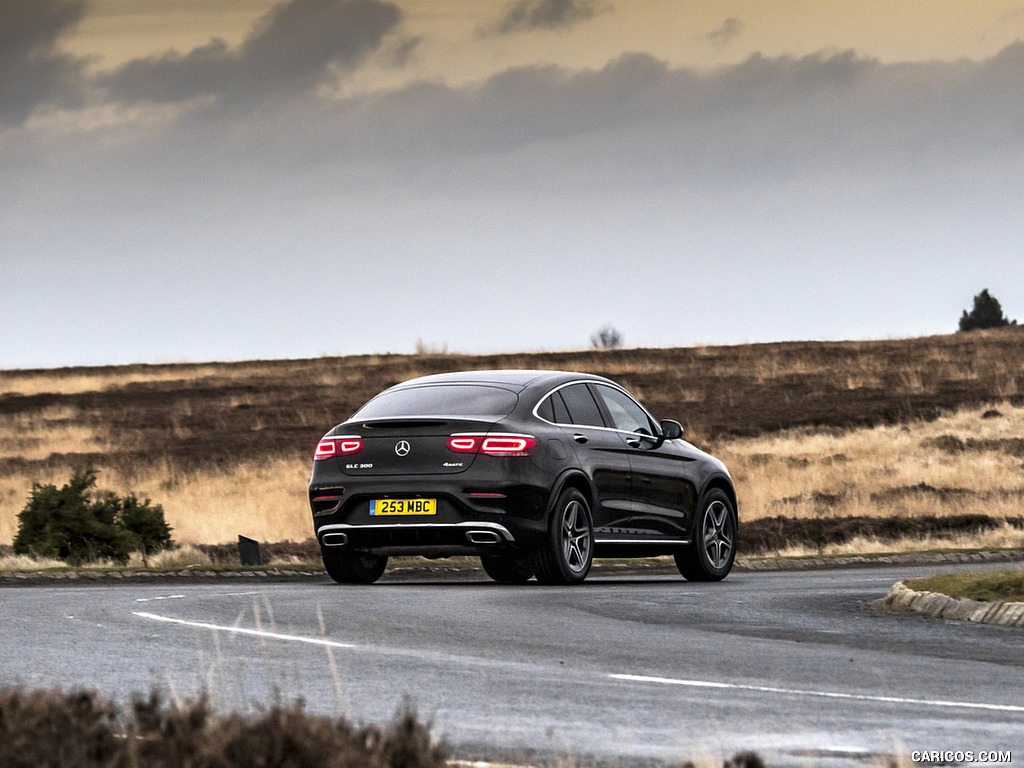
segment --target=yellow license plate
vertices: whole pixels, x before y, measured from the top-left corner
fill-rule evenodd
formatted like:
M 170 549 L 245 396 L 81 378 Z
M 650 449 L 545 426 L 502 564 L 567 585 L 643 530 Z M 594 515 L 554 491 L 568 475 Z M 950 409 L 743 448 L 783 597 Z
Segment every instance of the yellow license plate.
M 436 499 L 378 499 L 370 501 L 369 515 L 374 516 L 413 515 L 436 515 Z

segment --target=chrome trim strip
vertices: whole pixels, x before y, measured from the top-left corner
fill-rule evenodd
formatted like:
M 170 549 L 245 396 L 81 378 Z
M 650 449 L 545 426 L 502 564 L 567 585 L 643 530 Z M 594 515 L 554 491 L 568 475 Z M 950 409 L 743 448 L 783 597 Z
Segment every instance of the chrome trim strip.
M 627 390 L 611 381 L 598 381 L 586 379 L 563 383 L 550 390 L 541 397 L 531 412 L 533 416 L 544 423 L 563 428 L 592 429 L 618 433 L 618 434 L 635 436 L 637 433 L 612 427 L 593 425 L 551 422 L 538 415 L 538 411 L 540 404 L 554 393 L 563 388 L 579 384 L 587 384 L 608 386 L 619 391 L 628 397 L 646 414 L 654 425 L 660 424 L 643 405 Z
M 595 539 L 595 545 L 611 544 L 620 545 L 688 545 L 693 543 L 689 540 L 662 539 L 656 540 L 620 539 Z
M 324 533 L 366 530 L 370 529 L 377 530 L 422 528 L 429 529 L 439 529 L 443 528 L 468 531 L 479 530 L 488 530 L 497 534 L 507 542 L 515 542 L 514 538 L 507 528 L 500 524 L 485 522 L 464 522 L 460 523 L 402 523 L 359 525 L 340 523 L 326 525 L 318 529 L 317 534 L 319 540 Z

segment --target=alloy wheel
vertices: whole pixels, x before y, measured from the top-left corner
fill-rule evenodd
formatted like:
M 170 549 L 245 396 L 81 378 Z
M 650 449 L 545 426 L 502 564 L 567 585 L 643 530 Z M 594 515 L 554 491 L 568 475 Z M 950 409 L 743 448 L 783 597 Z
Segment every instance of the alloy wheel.
M 578 500 L 574 499 L 568 503 L 563 513 L 561 527 L 561 540 L 564 560 L 568 568 L 575 573 L 579 573 L 588 567 L 590 560 L 590 552 L 592 544 L 592 536 L 585 509 Z
M 732 522 L 732 518 L 726 505 L 722 502 L 716 500 L 709 505 L 705 512 L 703 524 L 703 544 L 707 559 L 713 568 L 718 569 L 722 568 L 728 563 L 733 551 L 735 535 Z

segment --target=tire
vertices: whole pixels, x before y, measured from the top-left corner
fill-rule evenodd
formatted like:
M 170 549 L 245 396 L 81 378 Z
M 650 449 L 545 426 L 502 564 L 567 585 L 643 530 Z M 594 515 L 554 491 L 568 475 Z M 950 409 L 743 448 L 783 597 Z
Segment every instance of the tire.
M 553 511 L 549 527 L 547 541 L 531 553 L 530 561 L 538 581 L 543 584 L 554 585 L 575 585 L 584 581 L 592 565 L 594 542 L 592 518 L 588 503 L 581 492 L 573 488 L 562 490 Z
M 480 558 L 482 567 L 488 576 L 495 582 L 509 584 L 524 584 L 535 574 L 528 557 L 514 557 L 506 555 L 481 555 Z
M 362 553 L 345 552 L 322 547 L 321 552 L 323 562 L 328 575 L 336 582 L 342 584 L 371 584 L 377 581 L 385 571 L 388 561 L 388 557 Z
M 719 581 L 725 578 L 731 570 L 735 558 L 738 529 L 738 522 L 736 512 L 728 495 L 720 489 L 713 489 L 708 494 L 695 523 L 691 545 L 675 554 L 675 561 L 680 574 L 689 581 Z

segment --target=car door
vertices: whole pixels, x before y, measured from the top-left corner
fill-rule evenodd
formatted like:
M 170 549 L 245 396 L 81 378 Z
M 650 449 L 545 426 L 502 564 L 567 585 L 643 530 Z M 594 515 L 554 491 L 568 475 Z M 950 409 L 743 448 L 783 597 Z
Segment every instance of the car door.
M 592 512 L 595 535 L 599 538 L 610 534 L 621 533 L 632 514 L 632 481 L 628 447 L 620 434 L 606 426 L 602 412 L 588 386 L 582 382 L 562 387 L 549 395 L 554 422 L 562 428 L 574 449 L 581 467 L 592 478 L 596 495 Z
M 687 538 L 697 501 L 695 458 L 681 441 L 666 441 L 658 439 L 660 428 L 641 405 L 623 390 L 603 384 L 593 384 L 593 388 L 606 415 L 627 444 L 632 476 L 632 513 L 628 527 L 641 536 L 660 539 L 683 540 Z

